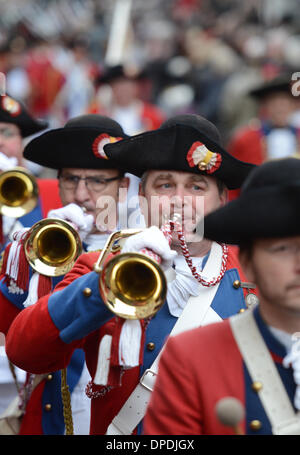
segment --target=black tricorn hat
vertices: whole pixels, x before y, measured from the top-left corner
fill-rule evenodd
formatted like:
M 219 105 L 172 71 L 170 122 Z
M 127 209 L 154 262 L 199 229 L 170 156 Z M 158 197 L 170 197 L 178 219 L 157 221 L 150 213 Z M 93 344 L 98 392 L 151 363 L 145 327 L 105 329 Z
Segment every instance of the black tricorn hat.
M 133 136 L 119 143 L 106 145 L 104 150 L 108 157 L 116 159 L 127 171 L 139 177 L 148 170 L 168 170 L 183 171 L 214 176 L 224 182 L 229 189 L 239 188 L 249 173 L 256 165 L 239 161 L 223 149 L 218 130 L 210 121 L 196 114 L 184 114 L 172 117 L 162 124 L 158 129 Z
M 8 123 L 12 123 L 18 126 L 21 132 L 21 136 L 24 138 L 32 135 L 47 128 L 48 124 L 47 122 L 35 119 L 29 113 L 24 104 L 19 101 L 8 95 L 0 95 L 0 122 Z
M 120 140 L 127 137 L 119 123 L 108 117 L 96 114 L 87 114 L 70 119 L 64 127 L 48 131 L 29 142 L 24 149 L 24 158 L 39 164 L 43 166 L 55 169 L 70 168 L 93 169 L 105 169 L 116 168 L 121 169 L 118 163 L 107 158 L 103 151 L 104 144 Z
M 254 88 L 250 90 L 249 95 L 259 100 L 265 98 L 265 97 L 274 93 L 284 92 L 292 96 L 292 82 L 291 75 L 287 74 L 281 74 L 269 80 L 265 81 Z
M 206 238 L 220 242 L 238 245 L 259 238 L 284 237 L 300 235 L 299 203 L 300 199 L 300 160 L 296 158 L 284 158 L 264 163 L 252 171 L 242 187 L 240 196 L 223 207 L 207 215 L 197 229 L 203 233 Z

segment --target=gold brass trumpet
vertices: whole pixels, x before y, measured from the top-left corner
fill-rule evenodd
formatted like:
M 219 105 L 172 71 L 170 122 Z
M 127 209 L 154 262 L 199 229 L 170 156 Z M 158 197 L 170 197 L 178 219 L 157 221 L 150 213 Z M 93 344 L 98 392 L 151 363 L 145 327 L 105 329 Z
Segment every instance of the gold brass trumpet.
M 116 242 L 129 236 L 140 232 L 140 230 L 126 229 L 111 234 L 98 259 L 94 266 L 94 270 L 100 275 L 99 282 L 100 293 L 104 302 L 113 313 L 122 318 L 127 319 L 142 319 L 153 316 L 161 307 L 165 302 L 167 290 L 167 283 L 164 273 L 158 263 L 145 254 L 132 252 L 117 254 L 111 259 L 107 260 L 109 254 L 120 250 L 120 246 Z
M 24 168 L 20 167 L 16 167 L 10 170 L 0 173 L 0 214 L 11 217 L 18 218 L 30 212 L 37 205 L 39 192 L 35 177 Z
M 48 276 L 58 276 L 66 274 L 73 266 L 76 260 L 82 251 L 82 244 L 79 235 L 70 223 L 59 219 L 46 218 L 36 223 L 29 229 L 27 237 L 24 244 L 25 253 L 30 266 L 39 273 Z

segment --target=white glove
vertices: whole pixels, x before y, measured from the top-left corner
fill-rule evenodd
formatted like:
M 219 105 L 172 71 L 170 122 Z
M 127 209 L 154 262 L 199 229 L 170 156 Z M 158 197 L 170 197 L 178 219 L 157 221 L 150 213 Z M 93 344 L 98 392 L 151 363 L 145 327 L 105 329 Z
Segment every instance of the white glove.
M 13 157 L 8 157 L 4 154 L 1 151 L 0 154 L 0 170 L 3 172 L 12 169 L 12 168 L 17 166 L 18 160 L 17 162 L 17 158 Z
M 94 216 L 84 213 L 81 207 L 74 203 L 72 203 L 58 209 L 50 210 L 47 216 L 50 218 L 55 218 L 64 220 L 72 224 L 77 231 L 82 241 L 86 238 L 92 229 L 94 225 Z
M 162 262 L 160 264 L 163 270 L 166 270 L 172 266 L 175 256 L 177 256 L 177 252 L 171 249 L 167 240 L 164 235 L 158 227 L 152 226 L 135 235 L 128 237 L 124 243 L 121 253 L 130 252 L 139 252 L 144 248 L 149 249 L 161 257 Z

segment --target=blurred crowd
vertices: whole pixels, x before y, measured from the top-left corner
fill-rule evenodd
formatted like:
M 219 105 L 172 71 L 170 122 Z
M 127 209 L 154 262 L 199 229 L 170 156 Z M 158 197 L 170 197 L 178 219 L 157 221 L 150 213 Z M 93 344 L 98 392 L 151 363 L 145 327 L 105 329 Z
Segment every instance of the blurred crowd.
M 225 144 L 229 142 L 237 129 L 247 124 L 258 115 L 258 101 L 249 95 L 249 91 L 258 84 L 279 74 L 293 73 L 300 70 L 300 13 L 297 0 L 149 0 L 132 0 L 129 24 L 122 54 L 122 62 L 128 69 L 128 74 L 138 73 L 139 77 L 131 77 L 132 84 L 114 89 L 103 76 L 108 68 L 107 50 L 117 1 L 105 0 L 22 0 L 10 0 L 10 2 L 0 1 L 0 71 L 6 75 L 6 92 L 25 103 L 34 116 L 48 121 L 50 127 L 61 127 L 69 118 L 88 112 L 109 112 L 112 117 L 114 113 L 110 108 L 114 98 L 119 96 L 119 103 L 122 108 L 135 99 L 147 104 L 151 112 L 151 124 L 126 124 L 127 112 L 120 109 L 115 113 L 129 134 L 156 127 L 163 118 L 179 113 L 194 112 L 202 115 L 216 124 L 222 133 Z M 299 100 L 295 97 L 294 106 L 297 113 Z

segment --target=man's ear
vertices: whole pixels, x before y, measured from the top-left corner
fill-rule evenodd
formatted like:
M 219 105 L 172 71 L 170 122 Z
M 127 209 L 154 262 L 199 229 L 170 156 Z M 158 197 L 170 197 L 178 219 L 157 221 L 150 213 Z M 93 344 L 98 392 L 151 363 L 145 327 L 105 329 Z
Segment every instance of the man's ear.
M 254 282 L 254 274 L 253 269 L 251 256 L 251 252 L 247 250 L 239 250 L 239 261 L 243 271 L 246 276 L 247 280 L 251 282 Z
M 220 194 L 221 207 L 225 206 L 227 204 L 228 200 L 228 189 L 226 188 L 224 188 L 221 195 Z

